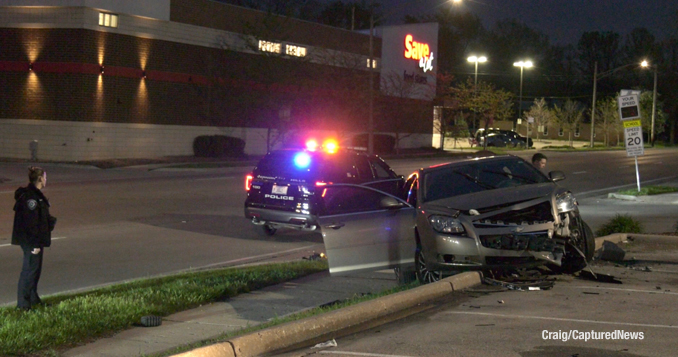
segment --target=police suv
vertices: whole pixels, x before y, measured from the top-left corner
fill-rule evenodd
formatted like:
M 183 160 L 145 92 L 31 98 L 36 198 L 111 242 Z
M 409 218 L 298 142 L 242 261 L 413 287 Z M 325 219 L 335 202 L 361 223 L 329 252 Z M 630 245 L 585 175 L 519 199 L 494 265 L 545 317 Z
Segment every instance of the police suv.
M 258 162 L 252 173 L 247 175 L 245 186 L 248 193 L 244 206 L 244 215 L 256 225 L 262 226 L 265 233 L 272 236 L 280 227 L 312 231 L 319 227 L 316 220 L 318 200 L 315 198 L 322 193 L 323 186 L 338 183 L 347 183 L 368 186 L 395 196 L 400 196 L 404 181 L 403 175 L 397 175 L 379 156 L 338 148 L 332 141 L 318 147 L 312 140 L 304 149 L 283 149 L 270 152 Z

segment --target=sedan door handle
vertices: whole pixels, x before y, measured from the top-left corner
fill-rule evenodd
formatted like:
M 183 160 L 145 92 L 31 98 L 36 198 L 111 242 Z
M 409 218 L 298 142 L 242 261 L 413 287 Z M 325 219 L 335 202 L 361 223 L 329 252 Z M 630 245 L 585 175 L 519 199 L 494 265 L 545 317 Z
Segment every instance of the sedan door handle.
M 336 230 L 346 225 L 343 223 L 334 223 L 327 226 L 329 228 L 334 229 Z

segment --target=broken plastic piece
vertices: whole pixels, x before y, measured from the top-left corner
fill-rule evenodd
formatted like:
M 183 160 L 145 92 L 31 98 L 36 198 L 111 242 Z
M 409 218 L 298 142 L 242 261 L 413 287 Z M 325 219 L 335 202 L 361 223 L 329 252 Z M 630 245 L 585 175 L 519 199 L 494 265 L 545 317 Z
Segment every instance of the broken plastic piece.
M 336 343 L 335 339 L 334 339 L 321 343 L 317 344 L 311 348 L 322 348 L 333 347 L 337 347 L 337 343 Z
M 622 282 L 611 275 L 598 273 L 595 273 L 584 270 L 582 270 L 581 272 L 580 270 L 578 277 L 584 279 L 585 279 L 602 282 L 611 283 L 622 284 Z

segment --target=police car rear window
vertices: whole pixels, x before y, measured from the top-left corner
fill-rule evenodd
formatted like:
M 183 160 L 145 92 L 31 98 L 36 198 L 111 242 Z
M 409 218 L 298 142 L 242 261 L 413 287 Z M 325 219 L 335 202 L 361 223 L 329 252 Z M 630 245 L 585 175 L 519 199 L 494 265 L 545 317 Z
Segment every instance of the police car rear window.
M 320 162 L 315 153 L 303 151 L 288 150 L 271 152 L 264 157 L 258 164 L 256 168 L 257 174 L 267 176 L 295 178 L 309 178 L 317 176 L 318 169 Z
M 345 182 L 358 176 L 354 161 L 350 155 L 343 155 L 339 153 L 331 154 L 320 152 L 314 152 L 302 150 L 282 150 L 269 153 L 257 165 L 256 174 L 265 176 L 290 178 L 308 180 L 320 180 Z

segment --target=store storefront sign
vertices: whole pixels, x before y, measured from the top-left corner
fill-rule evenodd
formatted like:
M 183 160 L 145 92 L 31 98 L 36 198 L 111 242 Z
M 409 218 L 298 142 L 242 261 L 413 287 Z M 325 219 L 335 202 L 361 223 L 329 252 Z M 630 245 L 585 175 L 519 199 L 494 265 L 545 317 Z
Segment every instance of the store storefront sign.
M 415 41 L 413 36 L 410 34 L 406 34 L 404 43 L 405 47 L 404 57 L 411 60 L 419 61 L 419 67 L 425 72 L 433 70 L 433 63 L 434 56 L 430 49 L 429 45 L 426 43 Z

